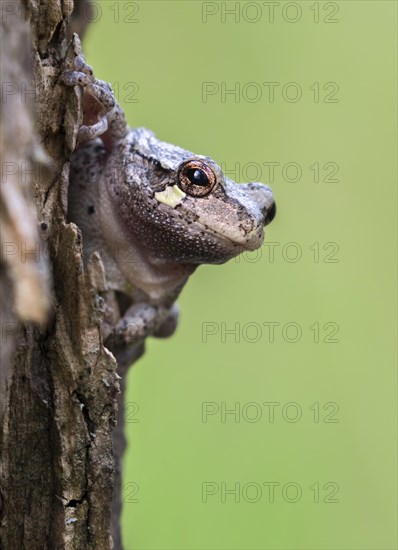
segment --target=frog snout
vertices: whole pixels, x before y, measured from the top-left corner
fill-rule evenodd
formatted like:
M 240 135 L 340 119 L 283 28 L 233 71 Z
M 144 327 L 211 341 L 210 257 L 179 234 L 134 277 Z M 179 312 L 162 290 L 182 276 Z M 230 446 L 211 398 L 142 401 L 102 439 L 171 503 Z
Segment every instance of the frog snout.
M 269 186 L 258 182 L 254 182 L 243 184 L 239 184 L 227 179 L 224 186 L 225 193 L 229 200 L 216 201 L 222 210 L 219 226 L 222 226 L 222 231 L 218 231 L 231 240 L 234 244 L 234 251 L 235 255 L 240 252 L 236 245 L 241 246 L 243 250 L 255 250 L 260 247 L 263 241 L 264 235 L 263 227 L 269 224 L 274 219 L 276 212 L 275 200 L 272 191 Z M 214 204 L 212 210 L 214 213 Z
M 276 206 L 274 198 L 272 191 L 269 186 L 266 185 L 259 182 L 244 184 L 243 188 L 245 189 L 248 195 L 261 213 L 262 219 L 262 225 L 267 225 L 272 222 L 276 214 Z

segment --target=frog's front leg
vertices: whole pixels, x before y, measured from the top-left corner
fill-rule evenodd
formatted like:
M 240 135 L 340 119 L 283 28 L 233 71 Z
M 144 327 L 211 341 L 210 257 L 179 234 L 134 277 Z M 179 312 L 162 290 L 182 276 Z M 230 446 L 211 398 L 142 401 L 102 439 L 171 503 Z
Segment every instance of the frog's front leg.
M 78 36 L 74 34 L 64 62 L 64 66 L 61 78 L 65 85 L 72 87 L 78 86 L 83 89 L 83 123 L 78 132 L 77 138 L 78 144 L 100 136 L 104 143 L 107 150 L 111 150 L 116 140 L 124 137 L 128 130 L 124 114 L 117 102 L 110 84 L 95 78 L 92 68 L 86 64 L 84 57 L 81 52 L 81 45 Z
M 178 321 L 178 309 L 176 305 L 169 307 L 152 305 L 145 303 L 139 303 L 131 306 L 114 326 L 109 335 L 105 340 L 105 344 L 112 350 L 119 350 L 133 346 L 144 341 L 149 336 L 163 338 L 171 336 L 175 332 Z

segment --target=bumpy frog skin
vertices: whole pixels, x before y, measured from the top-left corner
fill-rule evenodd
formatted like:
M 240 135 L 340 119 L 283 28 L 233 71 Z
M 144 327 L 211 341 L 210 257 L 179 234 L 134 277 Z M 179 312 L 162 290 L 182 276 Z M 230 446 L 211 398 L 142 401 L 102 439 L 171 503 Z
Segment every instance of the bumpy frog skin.
M 177 313 L 174 303 L 186 280 L 199 264 L 220 264 L 247 250 L 254 250 L 261 246 L 264 236 L 263 227 L 271 222 L 275 214 L 275 204 L 270 188 L 260 183 L 238 184 L 226 178 L 221 169 L 211 158 L 194 154 L 179 147 L 158 140 L 153 133 L 143 128 L 129 129 L 108 83 L 97 81 L 81 56 L 77 55 L 71 70 L 65 70 L 62 77 L 65 84 L 83 88 L 84 125 L 80 128 L 78 138 L 80 145 L 72 156 L 69 196 L 69 220 L 77 224 L 83 235 L 84 254 L 86 263 L 94 251 L 99 252 L 104 265 L 109 290 L 106 296 L 108 307 L 103 329 L 107 344 L 112 349 L 141 344 L 148 335 L 168 336 L 175 330 Z

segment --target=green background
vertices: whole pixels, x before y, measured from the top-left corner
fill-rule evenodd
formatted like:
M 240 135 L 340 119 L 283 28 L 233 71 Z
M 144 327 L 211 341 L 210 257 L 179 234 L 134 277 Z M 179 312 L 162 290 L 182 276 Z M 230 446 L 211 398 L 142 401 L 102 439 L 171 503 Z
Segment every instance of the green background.
M 129 448 L 124 461 L 124 536 L 126 549 L 396 549 L 396 377 L 395 373 L 396 305 L 396 66 L 396 2 L 364 1 L 279 3 L 272 24 L 263 2 L 225 2 L 205 4 L 195 1 L 102 2 L 97 7 L 98 22 L 91 27 L 84 47 L 89 64 L 93 64 L 97 77 L 112 82 L 131 125 L 149 127 L 162 139 L 214 158 L 241 181 L 255 177 L 269 184 L 269 173 L 263 163 L 278 162 L 272 184 L 279 213 L 266 232 L 266 241 L 275 243 L 273 262 L 268 247 L 222 266 L 202 266 L 192 277 L 180 297 L 181 323 L 171 340 L 149 340 L 146 355 L 130 373 L 127 401 Z M 216 93 L 202 100 L 203 82 L 230 89 L 239 84 L 237 96 Z M 273 103 L 263 82 L 278 82 Z M 203 483 L 211 483 L 215 494 L 202 498 Z M 277 482 L 273 503 L 269 497 L 268 482 Z M 271 343 L 266 323 L 278 323 Z M 298 163 L 302 176 L 294 182 L 296 171 L 286 163 Z M 202 421 L 203 406 L 212 407 L 214 413 Z M 203 9 L 219 10 L 203 22 Z M 276 402 L 273 423 L 269 415 L 269 402 Z M 291 101 L 298 86 L 303 94 L 297 102 Z M 224 8 L 238 11 L 223 18 Z M 314 163 L 319 163 L 319 182 L 315 176 Z M 202 337 L 206 327 L 216 333 Z M 314 83 L 319 83 L 319 99 L 315 94 Z M 236 414 L 221 414 L 235 407 Z M 236 488 L 236 495 L 224 492 Z

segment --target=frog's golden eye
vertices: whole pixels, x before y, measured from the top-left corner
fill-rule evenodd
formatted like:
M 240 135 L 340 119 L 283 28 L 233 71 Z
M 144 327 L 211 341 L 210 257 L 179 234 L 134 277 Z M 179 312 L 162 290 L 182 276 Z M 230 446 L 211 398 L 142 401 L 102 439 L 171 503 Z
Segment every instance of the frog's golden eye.
M 183 163 L 182 163 L 177 172 L 177 182 L 182 191 L 194 197 L 202 197 L 210 193 L 214 187 L 217 181 L 216 176 L 212 169 L 204 162 L 200 160 L 189 160 Z

